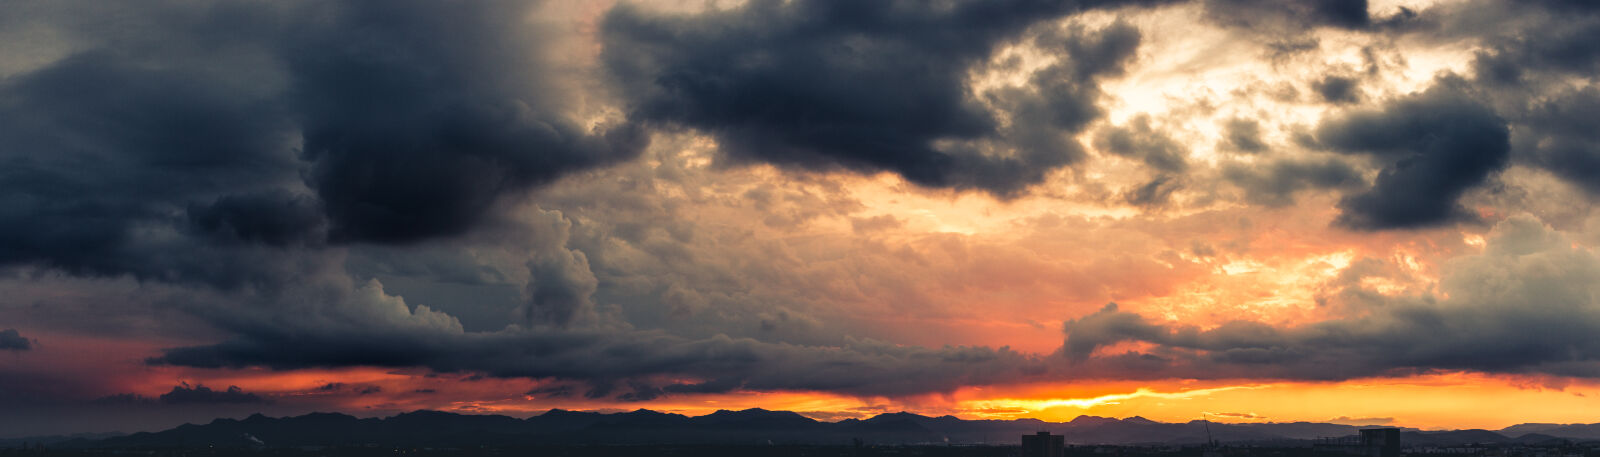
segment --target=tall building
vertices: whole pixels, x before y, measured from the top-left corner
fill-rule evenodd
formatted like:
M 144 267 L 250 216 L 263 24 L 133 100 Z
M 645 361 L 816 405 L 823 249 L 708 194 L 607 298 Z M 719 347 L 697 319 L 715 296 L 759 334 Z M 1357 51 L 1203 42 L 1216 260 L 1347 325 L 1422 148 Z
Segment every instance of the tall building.
M 1400 451 L 1400 428 L 1377 428 L 1375 429 L 1363 429 L 1359 431 L 1361 444 L 1366 451 L 1367 457 L 1399 457 Z
M 1064 435 L 1052 435 L 1047 431 L 1040 431 L 1033 435 L 1022 435 L 1022 457 L 1064 457 Z

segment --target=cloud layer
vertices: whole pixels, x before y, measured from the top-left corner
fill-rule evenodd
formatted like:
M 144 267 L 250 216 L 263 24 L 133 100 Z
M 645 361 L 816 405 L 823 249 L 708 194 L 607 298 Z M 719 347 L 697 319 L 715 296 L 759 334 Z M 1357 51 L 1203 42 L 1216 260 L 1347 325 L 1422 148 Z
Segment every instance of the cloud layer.
M 0 75 L 0 275 L 0 349 L 24 368 L 5 368 L 36 403 L 262 405 L 282 393 L 230 381 L 200 383 L 205 376 L 382 368 L 391 373 L 497 378 L 536 398 L 636 402 L 735 392 L 800 391 L 895 399 L 986 386 L 1089 380 L 1335 380 L 1448 372 L 1597 379 L 1600 259 L 1591 200 L 1600 195 L 1600 90 L 1595 89 L 1600 11 L 1581 1 L 1461 0 L 1424 5 L 1313 0 L 855 2 L 814 0 L 731 5 L 399 2 L 161 3 L 146 5 L 30 4 L 0 18 L 0 50 Z M 142 343 L 113 377 L 57 386 L 39 379 L 91 378 L 54 352 L 116 341 Z M 317 378 L 376 402 L 427 389 Z M 195 375 L 179 387 L 132 377 Z
M 1431 296 L 1376 298 L 1340 313 L 1346 316 L 1284 329 L 1251 321 L 1232 321 L 1210 328 L 1165 323 L 1109 305 L 1097 312 L 1065 323 L 1064 355 L 1079 364 L 1121 376 L 1160 378 L 1266 378 L 1334 380 L 1435 371 L 1469 371 L 1585 377 L 1600 376 L 1600 348 L 1587 336 L 1600 329 L 1600 314 L 1589 279 L 1600 273 L 1600 257 L 1587 250 L 1573 249 L 1571 242 L 1534 219 L 1525 216 L 1508 219 L 1493 228 L 1485 253 L 1453 259 L 1440 281 L 1442 298 Z M 1104 353 L 1096 351 L 1120 342 L 1153 343 L 1153 350 Z M 1348 289 L 1340 293 L 1359 292 L 1359 280 Z

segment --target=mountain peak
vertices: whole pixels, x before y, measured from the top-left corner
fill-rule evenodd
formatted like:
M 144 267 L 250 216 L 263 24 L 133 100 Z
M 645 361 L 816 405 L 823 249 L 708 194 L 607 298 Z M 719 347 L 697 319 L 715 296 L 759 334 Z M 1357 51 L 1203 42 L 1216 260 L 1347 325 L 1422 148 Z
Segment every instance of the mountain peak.
M 707 415 L 691 418 L 693 422 L 704 424 L 724 424 L 732 426 L 806 426 L 818 423 L 814 420 L 790 411 L 774 411 L 758 408 L 753 408 L 737 411 L 719 410 Z
M 929 419 L 929 417 L 916 414 L 904 411 L 889 413 L 884 413 L 865 420 L 869 422 L 875 421 L 898 420 L 922 420 Z
M 1113 418 L 1088 415 L 1081 415 L 1072 419 L 1069 423 L 1075 425 L 1097 425 L 1109 423 L 1118 422 L 1118 420 Z
M 421 409 L 409 412 L 401 413 L 392 418 L 409 417 L 448 417 L 461 416 L 462 414 L 444 411 Z
M 605 416 L 605 414 L 589 411 L 576 411 L 561 409 L 552 409 L 546 412 L 529 418 L 530 419 L 538 418 L 553 419 L 568 418 L 591 417 L 600 417 Z
M 351 415 L 337 412 L 314 412 L 290 418 L 287 419 L 304 420 L 331 420 L 338 421 L 357 420 L 359 419 Z

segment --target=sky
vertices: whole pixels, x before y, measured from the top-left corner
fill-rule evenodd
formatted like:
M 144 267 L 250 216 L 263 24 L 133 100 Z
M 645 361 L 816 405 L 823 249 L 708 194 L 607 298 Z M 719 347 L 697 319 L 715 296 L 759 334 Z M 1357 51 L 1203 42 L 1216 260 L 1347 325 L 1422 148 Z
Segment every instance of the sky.
M 1495 429 L 1523 422 L 1600 423 L 1600 109 L 1600 4 L 1584 0 L 1452 0 L 420 1 L 17 1 L 0 10 L 0 333 L 0 435 L 153 430 L 215 418 L 334 411 L 368 417 L 421 409 L 530 416 L 553 408 L 605 411 L 651 409 L 692 415 L 761 406 L 832 420 L 899 411 L 970 418 L 1144 417 L 1160 421 L 1289 422 Z

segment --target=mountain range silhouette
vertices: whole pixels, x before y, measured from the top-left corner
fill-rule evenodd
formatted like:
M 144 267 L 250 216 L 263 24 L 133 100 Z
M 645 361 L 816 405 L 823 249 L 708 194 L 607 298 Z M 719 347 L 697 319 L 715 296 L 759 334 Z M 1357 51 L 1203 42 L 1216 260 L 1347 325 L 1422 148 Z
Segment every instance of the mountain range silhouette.
M 340 413 L 314 413 L 278 419 L 257 414 L 241 419 L 218 418 L 206 424 L 186 424 L 168 430 L 94 439 L 81 437 L 59 441 L 56 446 L 109 447 L 138 447 L 355 446 L 373 444 L 388 446 L 502 446 L 575 444 L 850 444 L 858 440 L 871 444 L 958 443 L 1016 444 L 1020 435 L 1043 431 L 1066 435 L 1067 442 L 1078 444 L 1194 444 L 1206 442 L 1207 430 L 1218 441 L 1233 443 L 1282 443 L 1354 435 L 1362 427 L 1314 422 L 1209 424 L 1199 420 L 1182 423 L 1163 423 L 1135 416 L 1121 419 L 1082 415 L 1068 422 L 1047 422 L 1035 419 L 993 420 L 965 420 L 950 416 L 931 417 L 903 412 L 882 414 L 869 418 L 822 422 L 794 412 L 753 409 L 738 411 L 722 410 L 696 417 L 643 409 L 618 413 L 579 412 L 557 409 L 524 419 L 500 415 L 475 415 L 423 410 L 382 418 L 362 418 Z M 1426 431 L 1405 428 L 1401 440 L 1408 445 L 1455 445 L 1477 443 L 1516 443 L 1535 444 L 1563 441 L 1600 440 L 1600 424 L 1519 424 L 1498 431 L 1478 430 Z

